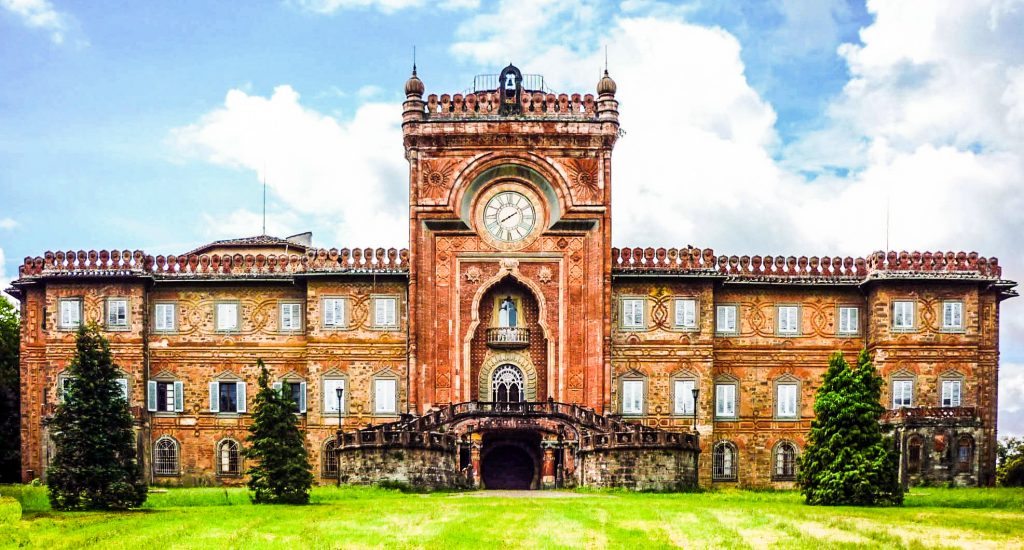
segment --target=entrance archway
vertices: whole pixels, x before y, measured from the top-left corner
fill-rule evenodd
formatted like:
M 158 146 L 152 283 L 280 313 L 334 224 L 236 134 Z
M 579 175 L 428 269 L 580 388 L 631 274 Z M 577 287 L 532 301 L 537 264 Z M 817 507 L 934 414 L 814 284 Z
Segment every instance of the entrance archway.
M 487 489 L 526 490 L 533 488 L 536 466 L 533 459 L 528 452 L 519 445 L 509 444 L 500 444 L 492 448 L 483 459 L 481 466 L 483 484 Z

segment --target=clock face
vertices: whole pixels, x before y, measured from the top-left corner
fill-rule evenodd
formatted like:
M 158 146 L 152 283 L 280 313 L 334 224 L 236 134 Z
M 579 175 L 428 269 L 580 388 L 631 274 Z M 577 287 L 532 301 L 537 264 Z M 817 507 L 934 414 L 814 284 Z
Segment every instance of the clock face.
M 495 195 L 486 203 L 483 213 L 483 222 L 486 229 L 496 240 L 503 242 L 515 242 L 520 241 L 530 234 L 534 227 L 537 217 L 535 208 L 528 198 L 522 194 L 514 191 L 504 191 Z

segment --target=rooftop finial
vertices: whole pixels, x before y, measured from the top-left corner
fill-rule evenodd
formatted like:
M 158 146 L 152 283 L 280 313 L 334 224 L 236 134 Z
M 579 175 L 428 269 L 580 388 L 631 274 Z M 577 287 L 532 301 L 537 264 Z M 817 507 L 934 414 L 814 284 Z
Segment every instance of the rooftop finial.
M 413 45 L 413 59 L 412 74 L 415 75 L 417 70 L 416 63 L 416 47 L 417 46 Z
M 608 71 L 608 47 L 606 43 L 605 48 L 605 65 L 604 70 L 606 75 Z

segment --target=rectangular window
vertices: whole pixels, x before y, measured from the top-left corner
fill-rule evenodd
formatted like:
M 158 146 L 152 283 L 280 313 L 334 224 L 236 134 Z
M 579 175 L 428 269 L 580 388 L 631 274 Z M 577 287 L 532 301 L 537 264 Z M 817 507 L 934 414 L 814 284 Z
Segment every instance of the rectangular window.
M 912 407 L 913 381 L 911 380 L 894 380 L 892 384 L 893 388 L 893 408 Z
M 736 417 L 736 384 L 716 384 L 716 417 Z
M 327 328 L 341 328 L 345 326 L 346 322 L 346 300 L 343 298 L 325 298 L 323 301 L 323 325 Z
M 393 414 L 397 412 L 396 406 L 397 380 L 391 379 L 376 379 L 374 382 L 374 412 L 380 414 Z
M 221 382 L 218 384 L 219 388 L 219 412 L 238 412 L 238 399 L 237 384 L 233 382 Z
M 716 332 L 722 334 L 735 334 L 737 331 L 737 306 L 733 305 L 720 305 L 716 307 Z
M 154 327 L 156 331 L 174 331 L 176 328 L 176 304 L 172 303 L 156 303 L 154 311 Z
M 695 380 L 674 380 L 674 413 L 678 415 L 692 415 L 694 411 L 693 388 L 694 390 Z
M 899 330 L 909 330 L 913 329 L 915 325 L 914 312 L 914 302 L 910 301 L 897 301 L 893 303 L 893 313 L 892 328 Z
M 630 298 L 621 300 L 621 307 L 622 319 L 621 324 L 623 328 L 630 329 L 641 329 L 645 327 L 645 300 L 641 298 Z
M 147 407 L 149 411 L 160 412 L 181 412 L 183 409 L 183 384 L 179 381 L 149 381 L 148 386 Z
M 689 329 L 696 329 L 696 300 L 692 299 L 677 299 L 674 303 L 674 324 L 676 328 Z
M 302 311 L 300 303 L 280 303 L 280 331 L 300 331 L 302 328 Z
M 71 390 L 74 382 L 74 378 L 68 377 L 61 377 L 59 382 L 58 389 L 58 398 L 59 402 L 63 403 L 65 399 L 66 394 Z
M 777 309 L 777 325 L 779 334 L 788 335 L 794 335 L 799 334 L 799 306 L 779 306 Z
M 294 405 L 293 412 L 297 414 L 302 414 L 306 412 L 306 383 L 301 381 L 297 382 L 288 381 L 290 382 L 276 383 L 274 385 L 275 389 L 282 392 L 283 396 L 287 396 L 291 400 Z
M 797 418 L 797 384 L 779 384 L 776 386 L 777 416 L 781 418 Z
M 121 396 L 126 402 L 130 402 L 129 383 L 127 378 L 117 378 L 116 381 L 120 388 L 121 392 Z
M 345 413 L 346 396 L 339 401 L 336 390 L 341 389 L 347 392 L 346 384 L 344 379 L 325 379 L 323 382 L 323 396 L 324 412 L 337 414 L 339 411 Z
M 379 328 L 390 328 L 397 327 L 396 317 L 397 303 L 397 298 L 393 297 L 374 297 L 374 327 Z
M 643 414 L 643 380 L 624 380 L 622 383 L 622 414 Z
M 943 303 L 943 308 L 942 329 L 949 331 L 963 330 L 963 303 L 959 301 L 948 301 Z
M 859 333 L 859 309 L 855 307 L 839 307 L 839 319 L 838 334 L 855 334 Z
M 216 306 L 216 330 L 221 331 L 237 331 L 239 328 L 238 307 L 238 303 L 218 303 Z
M 128 300 L 123 298 L 109 298 L 106 303 L 106 325 L 108 329 L 123 329 L 128 327 Z
M 59 311 L 60 315 L 59 324 L 60 328 L 65 329 L 77 329 L 81 324 L 81 317 L 82 303 L 80 299 L 61 299 L 59 303 Z
M 941 388 L 941 407 L 957 407 L 961 405 L 961 380 L 943 380 Z

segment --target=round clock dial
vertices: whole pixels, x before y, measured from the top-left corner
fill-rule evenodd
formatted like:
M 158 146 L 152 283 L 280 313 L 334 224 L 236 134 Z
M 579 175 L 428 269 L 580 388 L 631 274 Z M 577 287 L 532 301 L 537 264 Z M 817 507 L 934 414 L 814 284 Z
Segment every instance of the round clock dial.
M 497 194 L 488 200 L 483 210 L 483 221 L 485 229 L 496 239 L 503 242 L 516 242 L 522 240 L 532 232 L 537 218 L 535 208 L 528 198 L 522 194 L 514 191 L 505 191 Z

